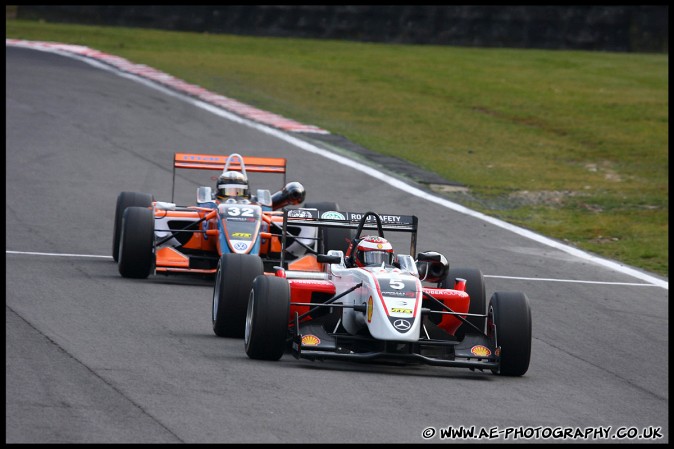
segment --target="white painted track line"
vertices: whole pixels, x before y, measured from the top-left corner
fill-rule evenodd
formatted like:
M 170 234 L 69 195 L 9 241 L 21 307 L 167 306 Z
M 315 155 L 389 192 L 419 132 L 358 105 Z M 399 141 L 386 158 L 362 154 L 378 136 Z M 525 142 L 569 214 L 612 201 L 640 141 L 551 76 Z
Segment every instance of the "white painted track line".
M 554 282 L 560 282 L 586 284 L 617 285 L 625 286 L 658 287 L 654 284 L 633 283 L 598 281 L 593 281 L 569 279 L 536 278 L 526 277 L 500 276 L 498 275 L 484 275 L 485 278 L 494 278 L 531 281 Z M 58 257 L 91 258 L 112 259 L 112 256 L 77 254 L 55 253 L 33 252 L 18 251 L 6 250 L 6 254 L 27 255 L 37 256 Z

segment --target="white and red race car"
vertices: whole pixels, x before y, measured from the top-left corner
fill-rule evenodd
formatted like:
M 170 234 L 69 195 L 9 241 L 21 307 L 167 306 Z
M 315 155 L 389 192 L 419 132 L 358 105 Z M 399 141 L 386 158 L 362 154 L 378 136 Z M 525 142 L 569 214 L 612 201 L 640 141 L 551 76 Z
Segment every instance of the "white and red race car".
M 301 214 L 285 211 L 283 225 L 356 228 L 355 236 L 345 254 L 339 250 L 330 250 L 324 255 L 312 255 L 323 268 L 319 271 L 299 270 L 282 262 L 274 273 L 255 277 L 248 301 L 244 336 L 245 352 L 252 359 L 279 360 L 288 351 L 297 358 L 313 360 L 340 359 L 355 361 L 393 361 L 487 370 L 505 376 L 521 376 L 528 370 L 531 346 L 531 313 L 528 297 L 522 292 L 495 292 L 487 303 L 483 275 L 478 269 L 450 268 L 446 258 L 437 252 L 423 252 L 416 255 L 396 254 L 390 263 L 382 262 L 374 265 L 354 266 L 354 252 L 364 230 L 375 230 L 378 237 L 384 237 L 384 231 L 411 233 L 410 254 L 415 254 L 418 218 L 414 216 L 380 215 L 373 212 L 362 213 L 338 212 L 321 214 L 308 209 Z

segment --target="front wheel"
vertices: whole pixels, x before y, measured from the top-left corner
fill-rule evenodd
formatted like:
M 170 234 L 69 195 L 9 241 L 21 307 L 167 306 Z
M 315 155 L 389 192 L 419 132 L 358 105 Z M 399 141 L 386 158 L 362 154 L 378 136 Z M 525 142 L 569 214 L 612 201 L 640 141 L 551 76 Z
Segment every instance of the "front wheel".
M 153 270 L 155 261 L 154 240 L 154 214 L 151 209 L 143 207 L 129 207 L 124 212 L 121 226 L 119 250 L 119 259 L 118 268 L 121 275 L 126 278 L 147 278 Z
M 123 215 L 125 211 L 128 207 L 148 207 L 152 206 L 153 198 L 151 195 L 143 193 L 133 192 L 121 192 L 118 196 L 116 204 L 113 232 L 112 254 L 114 262 L 118 262 L 119 254 L 119 246 Z
M 532 330 L 531 313 L 529 301 L 525 294 L 518 292 L 495 292 L 490 299 L 488 318 L 488 334 L 495 339 L 495 344 L 501 348 L 500 360 L 500 366 L 494 373 L 506 376 L 522 376 L 528 369 L 530 361 Z
M 244 341 L 246 353 L 250 358 L 275 361 L 281 359 L 286 347 L 286 339 L 288 332 L 288 327 L 290 300 L 290 292 L 288 283 L 286 279 L 272 276 L 259 276 L 255 279 L 249 298 L 246 316 Z
M 260 257 L 256 255 L 226 253 L 221 256 L 217 270 L 213 294 L 212 311 L 212 322 L 214 333 L 221 337 L 242 338 L 244 334 L 245 319 L 249 293 L 255 277 L 264 273 L 263 263 Z

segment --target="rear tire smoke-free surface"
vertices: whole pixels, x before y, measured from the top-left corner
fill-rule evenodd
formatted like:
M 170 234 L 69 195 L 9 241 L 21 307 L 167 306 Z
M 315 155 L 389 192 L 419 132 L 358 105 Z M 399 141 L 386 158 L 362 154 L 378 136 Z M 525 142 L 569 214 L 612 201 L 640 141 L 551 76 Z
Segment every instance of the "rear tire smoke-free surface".
M 525 294 L 518 292 L 496 292 L 491 296 L 489 315 L 495 326 L 496 344 L 501 347 L 501 361 L 500 368 L 495 373 L 506 376 L 522 376 L 528 369 L 530 361 L 532 330 L 531 313 L 529 301 Z M 493 335 L 493 328 L 488 331 Z
M 486 315 L 487 311 L 487 307 L 485 283 L 483 275 L 479 269 L 467 268 L 450 268 L 449 272 L 439 287 L 454 289 L 455 278 L 461 278 L 466 280 L 466 293 L 468 293 L 470 300 L 468 313 Z M 457 329 L 455 335 L 459 340 L 463 339 L 466 333 L 479 333 L 472 327 L 464 323 Z M 485 328 L 486 318 L 482 317 L 473 317 L 469 316 L 465 319 L 476 326 L 484 332 Z
M 134 192 L 121 192 L 118 196 L 116 204 L 113 233 L 112 255 L 115 262 L 118 262 L 120 236 L 121 232 L 121 225 L 124 212 L 128 207 L 151 207 L 154 198 L 149 194 Z
M 153 269 L 155 261 L 154 244 L 154 215 L 151 209 L 143 207 L 128 207 L 124 212 L 121 227 L 119 251 L 119 259 L 118 268 L 121 275 L 126 278 L 147 278 L 151 273 Z
M 263 261 L 258 255 L 225 253 L 221 256 L 216 274 L 213 294 L 212 311 L 212 321 L 214 333 L 221 337 L 242 338 L 244 334 L 245 320 L 249 294 L 254 280 L 259 275 L 264 273 Z
M 286 339 L 288 332 L 288 327 L 290 300 L 290 294 L 289 285 L 286 279 L 269 276 L 259 276 L 255 279 L 248 303 L 244 341 L 246 354 L 252 359 L 271 360 L 280 360 L 286 348 Z

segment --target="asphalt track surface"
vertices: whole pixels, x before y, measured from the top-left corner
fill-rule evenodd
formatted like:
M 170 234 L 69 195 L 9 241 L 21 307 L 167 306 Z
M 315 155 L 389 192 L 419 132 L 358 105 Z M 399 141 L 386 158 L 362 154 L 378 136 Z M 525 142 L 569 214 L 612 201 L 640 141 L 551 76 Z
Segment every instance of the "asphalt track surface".
M 438 437 L 422 439 L 423 429 L 467 426 L 504 431 L 509 427 L 526 429 L 610 427 L 611 436 L 621 428 L 659 429 L 664 438 L 646 441 L 668 442 L 668 290 L 554 249 L 485 222 L 420 199 L 249 126 L 231 122 L 160 91 L 75 60 L 31 50 L 6 47 L 6 443 L 396 443 L 449 442 Z M 210 317 L 212 282 L 187 276 L 154 276 L 146 280 L 122 279 L 110 256 L 115 202 L 120 190 L 152 193 L 158 200 L 170 201 L 172 156 L 174 151 L 279 156 L 288 158 L 288 179 L 304 183 L 310 201 L 338 201 L 343 210 L 412 214 L 420 216 L 419 250 L 436 250 L 446 255 L 453 266 L 480 268 L 486 276 L 487 294 L 505 290 L 524 291 L 530 299 L 533 319 L 532 364 L 524 377 L 510 378 L 455 368 L 299 361 L 286 354 L 278 363 L 248 360 L 241 340 L 217 338 L 212 331 Z M 192 173 L 178 176 L 177 201 L 190 204 L 202 180 Z M 258 180 L 274 192 L 282 183 L 273 177 Z M 583 442 L 645 441 L 590 439 Z

